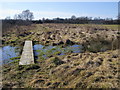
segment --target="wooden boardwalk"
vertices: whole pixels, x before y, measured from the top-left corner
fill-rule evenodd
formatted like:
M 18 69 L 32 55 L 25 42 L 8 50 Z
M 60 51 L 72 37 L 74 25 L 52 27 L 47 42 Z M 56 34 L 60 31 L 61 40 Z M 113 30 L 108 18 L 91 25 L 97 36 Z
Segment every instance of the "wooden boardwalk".
M 20 60 L 19 65 L 23 65 L 34 64 L 34 59 L 33 50 L 32 41 L 25 41 L 25 45 L 24 45 L 22 54 Z

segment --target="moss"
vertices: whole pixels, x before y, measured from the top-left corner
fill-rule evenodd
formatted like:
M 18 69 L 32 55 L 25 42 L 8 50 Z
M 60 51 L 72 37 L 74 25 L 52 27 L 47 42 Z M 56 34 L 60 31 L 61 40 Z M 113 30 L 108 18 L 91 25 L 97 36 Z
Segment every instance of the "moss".
M 60 51 L 56 51 L 55 53 L 54 51 L 54 55 L 60 55 L 62 53 Z
M 15 60 L 9 63 L 13 64 L 18 64 L 20 60 L 18 59 L 19 60 Z
M 19 57 L 15 57 L 9 59 L 12 60 L 20 59 L 20 55 Z
M 53 51 L 57 49 L 58 48 L 52 48 L 51 50 Z
M 47 57 L 55 56 L 55 55 L 60 55 L 61 54 L 61 46 L 57 46 L 57 47 L 43 51 L 43 50 L 37 50 L 37 52 L 39 52 L 40 53 L 38 57 L 39 57 L 39 59 L 42 59 L 45 60 Z M 47 49 L 47 47 L 44 47 L 44 49 Z M 58 48 L 60 48 L 58 49 Z M 59 50 L 60 49 L 60 50 Z
M 38 59 L 43 60 L 45 60 L 45 56 L 44 58 L 45 52 L 42 50 L 36 50 L 41 54 L 38 55 Z

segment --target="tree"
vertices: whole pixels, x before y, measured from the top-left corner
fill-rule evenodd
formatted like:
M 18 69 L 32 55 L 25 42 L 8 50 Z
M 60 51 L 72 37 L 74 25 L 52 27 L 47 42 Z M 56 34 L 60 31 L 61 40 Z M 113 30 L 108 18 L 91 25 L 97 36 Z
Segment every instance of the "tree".
M 120 21 L 120 11 L 118 14 L 118 18 Z
M 32 12 L 29 11 L 31 10 L 26 10 L 22 12 L 22 19 L 25 20 L 32 20 L 34 17 Z
M 17 13 L 14 17 L 14 19 L 25 20 L 32 20 L 34 17 L 32 12 L 29 11 L 31 10 L 24 10 L 26 11 L 22 11 L 22 13 L 18 14 Z
M 18 19 L 18 15 L 16 13 L 14 16 L 15 21 L 16 20 Z
M 4 19 L 9 20 L 12 18 L 9 16 L 8 16 Z
M 75 20 L 76 18 L 76 16 L 74 15 L 70 17 L 72 18 L 71 19 Z

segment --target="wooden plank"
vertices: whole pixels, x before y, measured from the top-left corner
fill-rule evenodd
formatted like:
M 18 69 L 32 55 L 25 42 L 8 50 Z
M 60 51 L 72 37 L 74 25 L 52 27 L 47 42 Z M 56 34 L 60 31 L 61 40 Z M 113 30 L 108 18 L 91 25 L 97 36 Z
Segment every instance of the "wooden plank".
M 34 59 L 33 50 L 32 41 L 25 41 L 25 45 L 24 45 L 22 54 L 20 60 L 19 65 L 23 65 L 34 64 Z

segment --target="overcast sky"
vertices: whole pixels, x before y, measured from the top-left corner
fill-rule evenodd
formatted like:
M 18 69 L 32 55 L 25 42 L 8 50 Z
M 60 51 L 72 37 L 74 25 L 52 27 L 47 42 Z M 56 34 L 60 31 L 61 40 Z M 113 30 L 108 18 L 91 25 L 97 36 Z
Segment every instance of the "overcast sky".
M 0 19 L 4 19 L 5 17 L 10 16 L 12 18 L 13 18 L 15 14 L 19 14 L 20 13 L 24 10 L 28 9 L 32 12 L 33 12 L 35 18 L 33 19 L 42 19 L 43 17 L 46 18 L 50 18 L 50 19 L 58 17 L 63 18 L 69 18 L 73 15 L 77 16 L 78 17 L 84 16 L 95 17 L 108 18 L 106 17 L 111 18 L 117 18 L 118 12 L 118 2 L 8 2 L 10 3 L 6 2 L 2 2 L 0 5 Z

